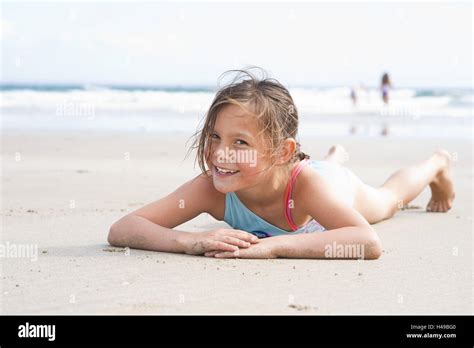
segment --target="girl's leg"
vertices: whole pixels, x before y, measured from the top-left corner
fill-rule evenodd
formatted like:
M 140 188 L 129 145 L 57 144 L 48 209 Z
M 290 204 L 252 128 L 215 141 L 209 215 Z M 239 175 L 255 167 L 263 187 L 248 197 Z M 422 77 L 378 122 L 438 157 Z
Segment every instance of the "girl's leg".
M 416 165 L 400 169 L 387 179 L 385 183 L 379 188 L 375 188 L 365 184 L 358 178 L 354 176 L 354 183 L 356 186 L 356 195 L 354 203 L 354 208 L 360 212 L 367 220 L 370 223 L 375 223 L 392 217 L 398 209 L 406 205 L 415 198 L 429 185 L 432 193 L 432 196 L 427 206 L 427 211 L 440 212 L 446 212 L 451 208 L 454 197 L 454 192 L 453 183 L 451 177 L 451 156 L 446 150 L 439 150 L 426 160 Z

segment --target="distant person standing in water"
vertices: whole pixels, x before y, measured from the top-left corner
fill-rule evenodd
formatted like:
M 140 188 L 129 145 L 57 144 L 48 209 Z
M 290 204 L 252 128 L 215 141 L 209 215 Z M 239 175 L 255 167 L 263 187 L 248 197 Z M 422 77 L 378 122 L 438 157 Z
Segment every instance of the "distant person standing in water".
M 350 93 L 350 97 L 352 101 L 354 106 L 358 105 L 357 104 L 357 96 L 356 87 L 352 87 Z
M 350 91 L 350 97 L 352 101 L 354 107 L 358 106 L 357 105 L 357 95 L 356 88 L 357 87 L 353 86 Z M 355 134 L 357 131 L 357 127 L 354 123 L 352 126 L 351 124 L 350 131 L 349 129 L 350 134 Z
M 389 91 L 392 87 L 392 85 L 388 73 L 384 73 L 381 80 L 381 86 L 380 86 L 382 94 L 382 98 L 385 105 L 388 105 L 389 101 Z M 384 123 L 381 135 L 385 136 L 388 135 L 388 125 Z
M 382 77 L 381 84 L 381 86 L 382 98 L 385 104 L 388 104 L 389 98 L 389 91 L 392 87 L 390 79 L 388 73 L 384 73 Z

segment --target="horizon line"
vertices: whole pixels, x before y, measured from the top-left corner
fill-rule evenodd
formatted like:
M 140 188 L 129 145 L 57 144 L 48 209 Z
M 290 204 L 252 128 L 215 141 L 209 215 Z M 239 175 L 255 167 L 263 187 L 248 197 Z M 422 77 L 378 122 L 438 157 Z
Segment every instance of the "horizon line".
M 80 88 L 94 87 L 99 88 L 103 87 L 107 88 L 126 89 L 166 90 L 176 90 L 185 89 L 213 91 L 217 90 L 218 85 L 189 83 L 161 84 L 144 83 L 142 84 L 134 83 L 100 83 L 62 82 L 26 82 L 22 81 L 18 82 L 13 82 L 9 81 L 0 83 L 0 89 L 2 90 L 6 87 L 13 87 L 13 89 L 22 89 L 21 87 L 30 87 L 41 89 L 41 87 L 46 89 L 50 86 L 53 90 L 54 87 L 73 88 L 81 87 Z M 346 87 L 350 88 L 355 86 L 359 87 L 363 86 L 367 88 L 374 89 L 378 88 L 379 86 L 359 84 L 336 84 L 332 85 L 314 84 L 295 84 L 287 83 L 285 87 L 290 88 L 337 88 Z M 427 85 L 423 86 L 405 85 L 395 85 L 395 89 L 461 89 L 472 90 L 474 89 L 474 85 L 468 86 L 459 85 L 457 86 L 451 85 L 443 86 Z

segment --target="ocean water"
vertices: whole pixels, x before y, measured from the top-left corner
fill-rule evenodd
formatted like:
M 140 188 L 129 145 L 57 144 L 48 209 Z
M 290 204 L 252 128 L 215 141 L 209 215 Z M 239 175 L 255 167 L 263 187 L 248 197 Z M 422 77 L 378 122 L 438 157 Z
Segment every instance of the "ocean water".
M 181 132 L 190 134 L 198 129 L 215 95 L 215 90 L 207 87 L 179 87 L 60 85 L 4 85 L 0 86 L 1 127 L 3 131 L 18 130 L 59 130 L 141 132 Z M 298 110 L 300 118 L 300 135 L 337 136 L 356 134 L 370 137 L 379 136 L 383 126 L 388 125 L 390 136 L 409 137 L 450 137 L 470 139 L 473 134 L 473 118 L 474 94 L 472 89 L 394 89 L 390 94 L 390 102 L 388 106 L 382 102 L 379 90 L 374 88 L 357 89 L 357 102 L 355 106 L 350 97 L 350 87 L 315 88 L 289 88 Z

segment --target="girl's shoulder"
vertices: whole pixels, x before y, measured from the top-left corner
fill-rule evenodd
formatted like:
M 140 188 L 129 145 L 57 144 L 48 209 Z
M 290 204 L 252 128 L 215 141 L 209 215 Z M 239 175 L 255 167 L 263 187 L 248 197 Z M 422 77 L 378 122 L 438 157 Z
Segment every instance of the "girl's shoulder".
M 315 191 L 321 185 L 326 185 L 325 178 L 321 175 L 313 167 L 311 162 L 310 164 L 305 166 L 301 171 L 298 176 L 293 190 L 293 196 L 295 200 L 307 202 L 315 198 L 316 197 L 312 197 Z

